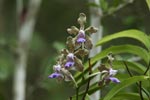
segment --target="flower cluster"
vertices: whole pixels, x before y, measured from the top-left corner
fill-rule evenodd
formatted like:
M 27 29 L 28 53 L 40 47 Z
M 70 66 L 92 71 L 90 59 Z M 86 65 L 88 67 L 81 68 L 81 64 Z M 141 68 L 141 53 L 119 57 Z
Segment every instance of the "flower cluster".
M 80 26 L 79 30 L 77 27 L 73 26 L 72 27 L 67 29 L 67 31 L 71 36 L 68 37 L 66 42 L 67 48 L 62 50 L 61 51 L 59 58 L 58 56 L 57 64 L 53 66 L 54 73 L 53 73 L 48 77 L 51 78 L 64 79 L 66 81 L 70 80 L 74 80 L 70 71 L 71 70 L 75 70 L 80 71 L 82 72 L 84 68 L 81 59 L 88 55 L 89 54 L 89 50 L 92 48 L 92 44 L 91 39 L 89 35 L 93 33 L 97 32 L 97 30 L 96 28 L 91 26 L 85 29 L 84 30 L 84 25 L 86 22 L 86 17 L 84 13 L 80 13 L 78 20 L 77 20 Z
M 114 58 L 111 53 L 109 54 L 108 55 L 108 60 L 109 66 L 107 67 L 103 64 L 99 67 L 98 68 L 101 73 L 102 73 L 101 76 L 101 80 L 99 82 L 100 87 L 101 86 L 105 84 L 109 84 L 111 82 L 116 83 L 120 83 L 120 80 L 115 77 L 114 77 L 117 73 L 118 71 L 113 69 L 112 66 L 112 62 L 114 59 Z

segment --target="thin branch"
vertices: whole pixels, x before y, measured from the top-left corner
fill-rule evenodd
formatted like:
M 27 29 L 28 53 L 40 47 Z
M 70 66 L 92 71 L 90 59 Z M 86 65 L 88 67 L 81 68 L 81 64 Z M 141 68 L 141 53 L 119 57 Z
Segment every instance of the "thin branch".
M 130 77 L 132 77 L 133 76 L 128 67 L 125 61 L 123 61 L 124 64 L 126 68 L 128 73 L 129 73 Z
M 86 89 L 84 94 L 82 100 L 85 100 L 86 94 L 88 94 L 88 92 L 90 84 L 91 77 L 89 77 Z M 89 75 L 93 74 L 92 73 L 92 67 L 90 59 L 89 60 Z
M 145 76 L 146 74 L 150 68 L 150 61 L 145 72 L 144 73 Z
M 142 81 L 140 81 L 139 84 L 139 92 L 141 100 L 144 100 L 142 93 Z
M 148 98 L 150 98 L 149 93 L 146 92 L 146 90 L 142 86 L 140 86 L 140 84 L 136 82 L 136 84 L 137 86 L 140 87 L 140 90 L 142 90 L 147 95 Z M 132 73 L 130 71 L 125 61 L 122 62 L 123 62 L 127 70 L 127 71 L 129 73 L 130 77 L 133 77 Z M 139 91 L 140 92 L 140 91 Z M 141 93 L 140 94 L 141 94 Z

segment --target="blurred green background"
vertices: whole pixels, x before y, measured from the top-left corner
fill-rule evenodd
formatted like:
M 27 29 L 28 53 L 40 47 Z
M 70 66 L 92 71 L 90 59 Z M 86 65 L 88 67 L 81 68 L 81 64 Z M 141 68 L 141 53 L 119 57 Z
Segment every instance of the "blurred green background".
M 43 0 L 37 16 L 36 24 L 35 29 L 30 45 L 27 68 L 27 76 L 26 85 L 27 83 L 26 92 L 26 100 L 66 100 L 68 96 L 72 95 L 74 92 L 73 88 L 66 83 L 62 82 L 62 83 L 58 82 L 54 79 L 48 79 L 48 75 L 53 72 L 52 67 L 55 63 L 56 57 L 58 54 L 60 49 L 65 47 L 65 40 L 68 35 L 66 31 L 67 28 L 73 25 L 79 26 L 76 21 L 78 17 L 79 13 L 83 12 L 87 15 L 88 25 L 89 23 L 90 17 L 89 5 L 87 0 Z M 0 100 L 12 100 L 13 96 L 12 88 L 13 84 L 14 65 L 15 51 L 17 39 L 15 20 L 16 2 L 15 0 L 1 0 L 0 3 Z M 117 11 L 112 14 L 104 16 L 102 19 L 102 25 L 104 29 L 103 36 L 116 32 L 127 29 L 138 29 L 150 34 L 150 14 L 147 6 L 145 0 L 134 0 L 134 3 L 129 4 Z M 118 4 L 116 3 L 124 0 L 108 0 L 109 6 L 114 6 Z M 112 45 L 124 43 L 124 41 L 122 38 L 120 41 L 121 42 L 115 41 L 102 48 L 110 47 L 108 46 Z M 128 41 L 134 43 L 134 41 L 129 39 Z M 24 0 L 25 4 L 29 0 Z

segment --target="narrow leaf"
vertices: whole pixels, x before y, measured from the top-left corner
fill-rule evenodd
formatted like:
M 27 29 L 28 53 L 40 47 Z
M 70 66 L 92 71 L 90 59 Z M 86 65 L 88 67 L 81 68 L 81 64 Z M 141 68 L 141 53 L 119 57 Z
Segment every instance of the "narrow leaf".
M 124 31 L 120 31 L 122 32 L 115 33 L 111 35 L 109 35 L 105 37 L 98 41 L 98 43 L 96 45 L 98 46 L 110 41 L 114 39 L 126 37 L 135 39 L 139 41 L 145 45 L 145 47 L 148 47 L 146 48 L 150 50 L 150 42 L 147 35 L 144 33 L 140 31 L 136 30 L 126 30 Z
M 112 99 L 115 100 L 121 100 L 125 99 L 130 100 L 140 100 L 140 96 L 139 93 L 121 93 L 117 95 Z M 144 100 L 146 100 L 146 97 L 144 97 Z
M 129 68 L 129 69 L 138 73 L 143 74 L 144 73 L 146 69 L 144 65 L 143 67 L 143 65 L 136 62 L 126 61 L 125 61 Z M 118 60 L 120 61 L 114 61 L 113 64 L 113 68 L 116 69 L 122 69 L 120 68 L 125 69 L 125 65 L 124 65 L 122 60 Z
M 146 0 L 146 2 L 148 6 L 148 7 L 150 11 L 150 0 Z
M 144 59 L 144 61 L 148 64 L 149 59 L 149 55 L 147 51 L 144 49 L 138 46 L 130 45 L 121 45 L 119 46 L 113 46 L 109 48 L 104 50 L 95 56 L 91 59 L 91 64 L 93 64 L 97 61 L 102 59 L 107 56 L 108 53 L 112 52 L 113 54 L 128 53 L 132 54 L 137 55 L 143 59 Z M 82 76 L 82 75 L 83 74 L 79 73 L 75 75 L 76 80 L 80 79 Z M 86 63 L 84 67 L 84 73 L 87 73 L 88 69 L 87 66 L 88 68 L 88 63 Z
M 103 100 L 110 100 L 121 90 L 131 85 L 132 84 L 133 84 L 139 81 L 143 81 L 149 78 L 148 76 L 136 76 L 126 79 L 119 84 L 117 85 L 109 91 L 107 95 L 105 96 Z

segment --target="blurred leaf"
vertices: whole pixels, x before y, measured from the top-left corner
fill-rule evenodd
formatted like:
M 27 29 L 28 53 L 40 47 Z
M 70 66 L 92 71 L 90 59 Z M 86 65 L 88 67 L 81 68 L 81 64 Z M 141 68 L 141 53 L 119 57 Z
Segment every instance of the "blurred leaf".
M 12 73 L 13 69 L 12 71 L 13 68 L 13 65 L 12 60 L 9 54 L 8 56 L 4 51 L 3 54 L 0 53 L 1 54 L 0 59 L 0 80 L 4 80 L 8 78 L 8 76 Z
M 129 69 L 138 73 L 143 74 L 144 73 L 146 69 L 145 66 L 144 66 L 141 64 L 136 62 L 126 61 L 125 61 L 129 68 Z M 113 64 L 113 68 L 118 69 L 123 68 L 121 69 L 126 69 L 124 63 L 123 65 L 123 61 L 114 61 Z
M 140 97 L 139 93 L 121 93 L 117 95 L 112 99 L 115 100 L 120 100 L 124 99 L 131 100 L 141 100 Z M 143 99 L 146 100 L 146 98 Z
M 114 54 L 127 53 L 138 55 L 140 57 L 148 64 L 149 60 L 149 56 L 147 51 L 144 49 L 138 46 L 130 45 L 121 45 L 119 46 L 113 46 L 102 51 L 91 59 L 91 64 L 93 64 L 99 60 L 104 59 L 102 58 L 107 57 L 107 54 L 111 52 Z M 82 75 L 81 73 L 77 73 L 75 76 L 77 81 L 79 79 L 83 76 Z M 88 68 L 88 63 L 86 63 L 84 69 L 84 73 L 87 73 L 88 69 L 87 66 Z
M 39 53 L 39 51 L 44 49 L 46 47 L 45 43 L 46 43 L 43 39 L 43 38 L 39 36 L 41 35 L 39 35 L 35 33 L 35 34 L 32 39 L 30 47 L 31 47 L 31 49 L 34 53 L 37 52 Z
M 96 91 L 101 89 L 103 87 L 98 86 L 98 85 L 97 81 L 96 83 L 92 84 L 89 89 L 88 91 L 88 95 L 90 95 L 96 92 Z M 81 98 L 82 96 L 85 92 L 85 90 L 84 90 L 79 93 L 79 97 Z M 74 99 L 72 100 L 76 100 L 75 99 L 76 96 L 73 96 Z M 79 99 L 79 100 L 80 100 L 80 99 Z
M 117 7 L 119 4 L 123 3 L 123 0 L 113 0 L 113 7 Z
M 150 11 L 150 0 L 146 0 L 146 2 L 148 6 L 148 7 Z
M 53 47 L 58 51 L 59 51 L 64 48 L 65 48 L 65 44 L 61 42 L 56 41 L 53 43 Z
M 95 3 L 91 3 L 93 2 L 89 3 L 88 2 L 88 6 L 95 7 L 99 7 L 99 5 Z
M 115 87 L 110 90 L 104 98 L 103 100 L 110 100 L 121 90 L 131 85 L 132 84 L 133 84 L 139 81 L 143 81 L 148 79 L 150 77 L 146 76 L 133 76 L 133 77 L 126 79 L 120 83 L 115 86 Z
M 105 13 L 108 9 L 108 4 L 106 0 L 99 0 L 100 2 L 100 6 L 103 10 Z
M 94 62 L 99 60 L 107 56 L 107 54 L 111 52 L 115 55 L 115 54 L 126 53 L 134 54 L 139 56 L 140 57 L 147 63 L 149 62 L 149 57 L 148 52 L 144 49 L 138 46 L 130 45 L 121 45 L 117 46 L 113 46 L 104 50 L 92 58 L 91 62 L 94 63 Z
M 136 30 L 132 30 L 134 29 L 130 30 L 127 30 L 112 34 L 112 35 L 107 36 L 103 38 L 97 42 L 97 46 L 104 44 L 107 42 L 109 42 L 114 39 L 126 37 L 135 39 L 143 43 L 147 48 L 148 49 L 150 50 L 150 42 L 147 35 L 144 33 L 140 31 Z
M 123 20 L 123 23 L 126 25 L 131 25 L 137 21 L 137 18 L 134 16 L 129 16 L 127 17 Z

